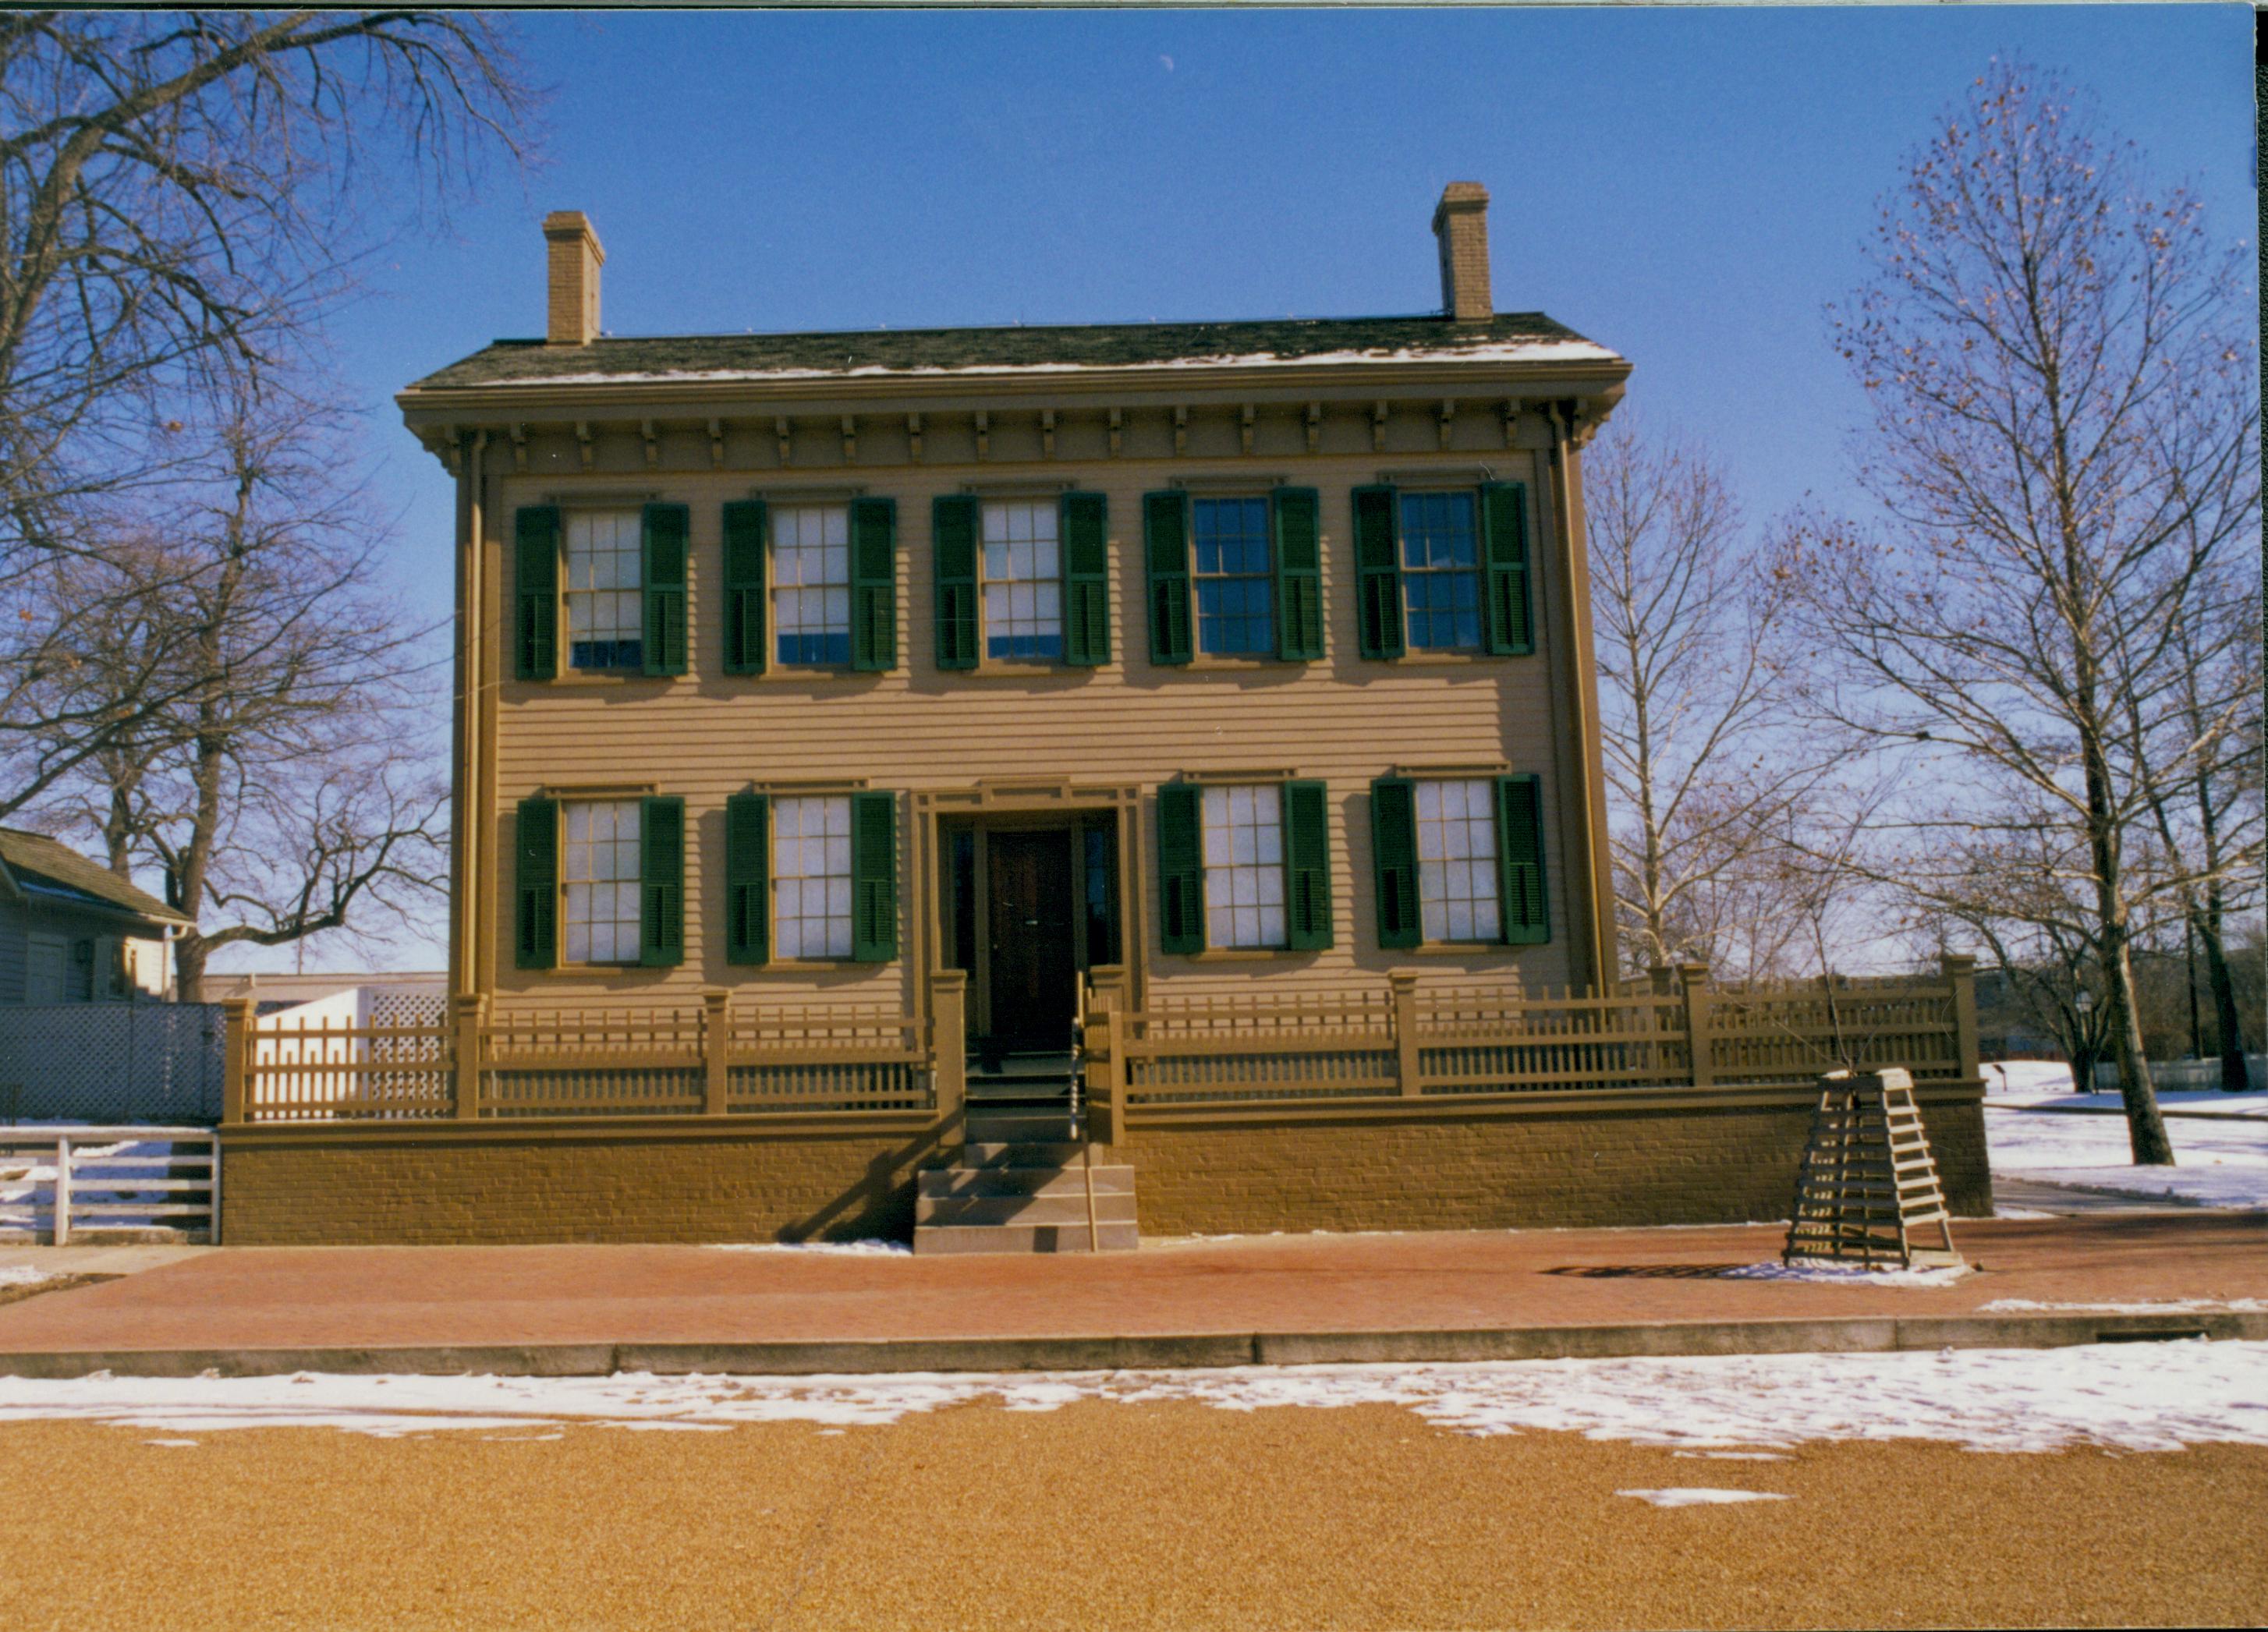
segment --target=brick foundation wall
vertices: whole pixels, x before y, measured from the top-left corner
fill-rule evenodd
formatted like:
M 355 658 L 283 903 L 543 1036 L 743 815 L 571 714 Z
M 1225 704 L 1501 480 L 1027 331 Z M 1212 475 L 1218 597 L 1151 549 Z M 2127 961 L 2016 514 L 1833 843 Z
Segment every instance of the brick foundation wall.
M 378 1134 L 319 1129 L 254 1129 L 224 1136 L 224 1240 L 232 1245 L 485 1244 L 911 1239 L 915 1170 L 952 1159 L 932 1129 L 790 1134 L 680 1127 L 665 1131 L 456 1129 Z M 1615 1226 L 1786 1218 L 1813 1110 L 1808 1091 L 1767 1104 L 1668 1105 L 1451 1117 L 1381 1113 L 1222 1124 L 1153 1122 L 1123 1129 L 1111 1156 L 1134 1164 L 1140 1228 L 1147 1236 L 1281 1231 Z M 1992 1204 L 1979 1099 L 1925 1101 L 1924 1116 L 1948 1199 L 1959 1216 L 1989 1216 Z
M 749 1136 L 724 1128 L 701 1136 L 630 1134 L 565 1136 L 482 1129 L 476 1135 L 276 1135 L 258 1130 L 223 1139 L 223 1240 L 230 1245 L 484 1244 L 775 1241 L 784 1239 L 911 1239 L 915 1168 L 943 1159 L 932 1133 Z
M 1454 1119 L 1381 1116 L 1234 1126 L 1138 1125 L 1124 1130 L 1114 1153 L 1134 1165 L 1139 1225 L 1145 1235 L 1315 1230 L 1440 1230 L 1697 1224 L 1786 1218 L 1813 1113 L 1808 1092 L 1776 1105 L 1576 1111 Z M 1924 1103 L 1924 1118 L 1949 1204 L 1960 1217 L 1989 1216 L 1992 1205 L 1980 1101 Z

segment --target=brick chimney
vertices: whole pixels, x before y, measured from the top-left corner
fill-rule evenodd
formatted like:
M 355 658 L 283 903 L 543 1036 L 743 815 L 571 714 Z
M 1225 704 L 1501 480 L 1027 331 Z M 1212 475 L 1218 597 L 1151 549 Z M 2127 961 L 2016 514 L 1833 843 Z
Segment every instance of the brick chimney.
M 1494 316 L 1491 287 L 1486 216 L 1489 196 L 1484 186 L 1474 181 L 1452 181 L 1446 186 L 1432 217 L 1432 230 L 1438 240 L 1444 315 L 1454 321 L 1487 321 Z
M 599 335 L 600 315 L 600 270 L 606 256 L 588 218 L 579 210 L 564 210 L 548 213 L 542 224 L 548 246 L 547 342 L 552 345 L 585 345 Z

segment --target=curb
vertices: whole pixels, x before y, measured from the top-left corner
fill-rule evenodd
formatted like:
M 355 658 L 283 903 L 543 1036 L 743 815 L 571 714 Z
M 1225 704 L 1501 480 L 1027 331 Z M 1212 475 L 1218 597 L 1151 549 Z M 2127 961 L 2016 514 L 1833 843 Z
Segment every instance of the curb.
M 624 1372 L 787 1376 L 1194 1369 L 1266 1365 L 1440 1363 L 1750 1354 L 1892 1352 L 1967 1348 L 2046 1349 L 2099 1343 L 2196 1339 L 2268 1341 L 2268 1312 L 2168 1312 L 2146 1314 L 2066 1312 L 1999 1315 L 1885 1317 L 1408 1331 L 958 1338 L 826 1342 L 328 1347 L 0 1353 L 0 1376 L 61 1380 L 98 1373 L 144 1378 L 260 1377 L 303 1371 L 351 1374 L 593 1377 Z

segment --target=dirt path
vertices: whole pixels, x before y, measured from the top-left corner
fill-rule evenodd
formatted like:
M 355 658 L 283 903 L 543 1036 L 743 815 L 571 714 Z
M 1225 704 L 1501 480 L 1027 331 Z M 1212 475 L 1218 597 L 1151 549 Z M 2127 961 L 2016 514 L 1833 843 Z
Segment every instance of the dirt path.
M 2268 1449 L 2218 1445 L 2171 1453 L 1982 1454 L 1937 1445 L 1811 1445 L 1780 1460 L 1712 1459 L 1553 1433 L 1476 1439 L 1435 1429 L 1394 1406 L 1257 1410 L 1086 1401 L 1048 1414 L 972 1405 L 842 1431 L 796 1422 L 706 1432 L 589 1428 L 449 1431 L 390 1441 L 316 1428 L 188 1433 L 43 1421 L 0 1426 L 0 1622 L 27 1627 L 734 1628 L 1272 1628 L 2254 1623 L 2268 1606 L 2268 1561 L 2257 1522 L 2268 1507 Z M 1692 1485 L 1774 1492 L 1793 1500 L 1661 1510 L 1615 1491 Z

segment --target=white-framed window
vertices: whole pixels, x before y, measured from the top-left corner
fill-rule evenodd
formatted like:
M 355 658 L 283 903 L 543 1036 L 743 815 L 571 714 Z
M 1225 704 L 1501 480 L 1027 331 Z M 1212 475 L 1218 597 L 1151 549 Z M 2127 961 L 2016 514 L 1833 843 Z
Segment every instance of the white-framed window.
M 564 961 L 574 964 L 637 963 L 640 959 L 641 915 L 640 802 L 632 800 L 572 801 L 563 806 Z
M 1064 655 L 1057 502 L 1049 499 L 986 501 L 983 506 L 983 613 L 985 656 L 993 659 L 1058 661 Z
M 1415 787 L 1423 937 L 1430 942 L 1495 942 L 1502 937 L 1493 783 L 1486 779 L 1418 782 Z
M 1197 498 L 1190 505 L 1191 578 L 1195 595 L 1197 650 L 1204 655 L 1274 656 L 1276 651 L 1269 501 L 1264 497 Z
M 618 510 L 570 510 L 565 516 L 565 584 L 570 666 L 578 669 L 637 668 L 643 661 L 643 518 L 639 509 Z
M 1204 787 L 1202 802 L 1206 945 L 1217 948 L 1280 948 L 1287 944 L 1281 788 L 1274 784 L 1237 785 Z
M 1413 651 L 1477 651 L 1483 644 L 1476 494 L 1467 491 L 1419 492 L 1399 495 L 1401 548 L 1407 646 Z
M 771 511 L 771 578 L 776 660 L 785 665 L 843 666 L 850 662 L 850 574 L 848 506 L 840 504 L 777 505 Z
M 851 801 L 848 796 L 775 798 L 771 805 L 775 955 L 784 959 L 850 958 L 853 950 L 852 899 Z

